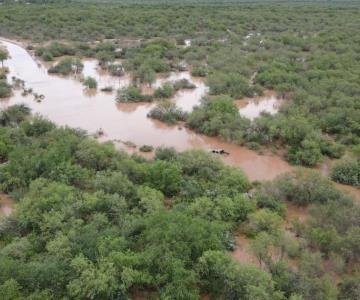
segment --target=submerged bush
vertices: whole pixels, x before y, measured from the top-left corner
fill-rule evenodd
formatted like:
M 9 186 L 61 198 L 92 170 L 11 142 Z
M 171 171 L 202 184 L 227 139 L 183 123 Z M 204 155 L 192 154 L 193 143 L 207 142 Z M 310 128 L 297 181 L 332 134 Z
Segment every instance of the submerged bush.
M 175 92 L 175 91 L 172 84 L 170 83 L 164 83 L 161 87 L 157 88 L 154 93 L 154 97 L 159 98 L 169 98 L 173 96 Z
M 185 121 L 187 116 L 187 113 L 183 111 L 179 108 L 174 103 L 167 101 L 163 101 L 165 102 L 160 102 L 157 106 L 152 109 L 149 114 L 149 117 L 160 120 L 160 121 L 171 124 L 175 124 L 178 121 Z
M 149 95 L 144 95 L 141 93 L 141 89 L 134 85 L 130 85 L 130 86 L 122 88 L 117 91 L 116 101 L 119 102 L 141 102 L 145 101 L 147 102 L 152 101 L 152 97 Z
M 83 83 L 83 85 L 87 88 L 92 89 L 96 89 L 97 87 L 97 82 L 95 78 L 89 76 L 87 77 L 86 77 Z
M 7 77 L 7 73 L 8 75 L 9 71 L 8 67 L 0 67 L 0 83 L 1 81 L 1 80 L 5 80 Z
M 122 65 L 120 64 L 110 64 L 108 68 L 111 75 L 114 76 L 123 76 L 125 72 L 124 73 L 124 69 Z
M 152 152 L 154 149 L 154 147 L 150 145 L 144 145 L 140 147 L 139 150 L 141 152 Z
M 80 73 L 83 69 L 84 66 L 80 59 L 76 58 L 64 58 L 57 63 L 53 66 L 49 68 L 48 72 L 51 73 L 58 73 L 63 75 L 67 75 L 71 73 Z
M 202 65 L 194 65 L 191 70 L 191 75 L 197 77 L 203 77 L 207 76 L 207 74 L 208 72 L 206 67 Z
M 175 90 L 186 89 L 192 89 L 196 88 L 196 85 L 190 82 L 188 79 L 184 78 L 179 80 L 178 80 L 173 83 L 173 87 Z
M 1 98 L 9 97 L 11 95 L 12 89 L 11 85 L 8 84 L 6 80 L 0 79 L 0 98 Z
M 27 118 L 30 114 L 30 109 L 27 105 L 23 104 L 17 104 L 19 105 L 15 105 L 11 106 L 4 110 L 0 111 L 0 125 L 5 126 L 16 126 L 18 125 Z

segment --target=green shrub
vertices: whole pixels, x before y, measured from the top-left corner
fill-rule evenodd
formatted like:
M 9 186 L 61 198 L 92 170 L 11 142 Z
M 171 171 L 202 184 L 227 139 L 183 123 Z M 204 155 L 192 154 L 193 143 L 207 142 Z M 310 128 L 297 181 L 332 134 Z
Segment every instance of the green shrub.
M 190 82 L 188 79 L 185 78 L 183 79 L 178 80 L 173 83 L 173 87 L 176 91 L 182 89 L 192 89 L 196 88 L 196 85 Z
M 191 75 L 197 77 L 203 77 L 207 76 L 207 68 L 205 66 L 201 65 L 194 65 L 191 70 Z
M 152 97 L 149 95 L 144 95 L 141 93 L 141 89 L 134 85 L 130 85 L 130 86 L 122 88 L 117 91 L 116 101 L 119 102 L 148 102 L 152 101 Z
M 244 141 L 245 135 L 251 121 L 240 116 L 238 109 L 234 104 L 232 98 L 226 96 L 222 96 L 211 100 L 209 99 L 204 99 L 200 106 L 194 108 L 194 109 L 189 115 L 187 119 L 187 125 L 191 128 L 198 132 L 200 132 L 210 136 L 219 136 L 227 141 L 242 144 Z
M 83 85 L 87 88 L 92 89 L 96 89 L 97 87 L 97 82 L 95 78 L 89 76 L 87 77 L 86 77 L 83 83 Z
M 10 97 L 9 96 L 11 95 L 12 89 L 11 85 L 10 85 L 5 81 L 7 80 L 0 79 L 0 98 Z
M 175 92 L 175 91 L 171 83 L 164 83 L 163 85 L 155 90 L 154 95 L 155 98 L 169 98 L 173 96 Z
M 63 75 L 67 75 L 71 73 L 80 73 L 83 69 L 83 65 L 80 59 L 76 58 L 64 58 L 57 63 L 53 66 L 48 69 L 48 72 L 57 74 L 58 73 Z
M 108 68 L 111 75 L 114 76 L 119 76 L 119 77 L 124 75 L 125 74 L 123 66 L 120 64 L 110 64 Z
M 27 105 L 23 104 L 17 104 L 19 105 L 14 105 L 9 107 L 4 110 L 0 111 L 0 125 L 5 126 L 17 126 L 23 121 L 30 115 L 30 109 Z
M 265 231 L 271 233 L 276 233 L 280 228 L 280 226 L 282 222 L 282 218 L 276 213 L 272 212 L 269 210 L 265 208 L 263 208 L 249 215 L 249 227 L 252 232 L 256 234 L 262 231 Z
M 219 95 L 226 94 L 236 99 L 242 98 L 246 96 L 251 96 L 252 92 L 249 91 L 249 83 L 247 79 L 243 75 L 234 73 L 217 73 L 209 75 L 208 82 L 210 89 L 210 94 L 215 95 Z
M 53 61 L 53 57 L 51 53 L 48 51 L 46 51 L 42 53 L 41 58 L 45 61 Z
M 177 152 L 175 148 L 171 147 L 160 147 L 155 150 L 155 159 L 160 160 L 175 160 L 177 157 Z
M 187 113 L 183 111 L 179 108 L 172 102 L 166 101 L 162 101 L 164 102 L 161 102 L 149 112 L 149 117 L 160 120 L 161 121 L 166 123 L 173 124 L 177 122 L 178 121 L 185 121 L 187 116 Z
M 255 142 L 249 142 L 247 143 L 246 144 L 246 145 L 249 149 L 257 151 L 261 149 L 261 145 L 259 143 Z
M 140 147 L 139 150 L 141 152 L 152 152 L 154 148 L 152 147 L 154 146 L 148 145 L 144 145 Z
M 331 178 L 335 181 L 341 183 L 355 186 L 360 187 L 360 160 L 354 158 L 352 159 L 345 159 L 336 163 L 332 168 L 331 171 Z
M 298 205 L 306 205 L 316 203 L 325 203 L 339 199 L 341 193 L 336 188 L 331 180 L 323 176 L 318 171 L 312 170 L 300 169 L 296 171 L 279 176 L 274 182 L 275 186 L 274 189 L 275 195 L 281 199 L 291 201 Z

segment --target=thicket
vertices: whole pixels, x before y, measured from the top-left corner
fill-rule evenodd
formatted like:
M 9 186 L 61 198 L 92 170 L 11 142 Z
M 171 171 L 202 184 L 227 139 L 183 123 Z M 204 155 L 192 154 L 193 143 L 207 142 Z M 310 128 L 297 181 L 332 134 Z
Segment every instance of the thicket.
M 29 297 L 46 299 L 66 297 L 103 299 L 117 296 L 126 297 L 139 290 L 152 290 L 161 297 L 169 297 L 173 299 L 196 299 L 200 296 L 199 274 L 197 264 L 206 251 L 216 250 L 225 258 L 229 232 L 247 217 L 242 208 L 252 204 L 243 194 L 252 186 L 240 170 L 224 166 L 221 162 L 200 151 L 190 151 L 179 154 L 168 160 L 157 152 L 155 160 L 149 161 L 117 151 L 111 143 L 99 144 L 86 136 L 84 132 L 67 128 L 58 128 L 47 120 L 40 117 L 29 117 L 27 107 L 15 106 L 1 113 L 2 124 L 0 138 L 8 148 L 3 152 L 0 176 L 1 190 L 10 194 L 19 201 L 15 212 L 8 218 L 1 221 L 0 277 L 1 293 L 9 298 L 20 299 Z M 190 205 L 196 197 L 207 196 L 210 207 L 216 199 L 227 199 L 222 213 L 217 218 L 201 216 L 194 210 L 190 212 Z M 165 209 L 164 196 L 169 197 L 173 203 L 172 209 Z M 272 285 L 263 288 L 268 294 L 276 293 Z M 252 285 L 250 277 L 242 282 L 244 286 Z M 206 281 L 207 276 L 203 274 L 201 278 Z M 229 208 L 233 211 L 228 218 Z M 264 271 L 254 270 L 260 274 Z
M 30 117 L 27 106 L 17 105 L 0 112 L 0 150 L 1 155 L 0 190 L 10 194 L 17 202 L 15 211 L 8 217 L 0 220 L 0 296 L 5 299 L 41 299 L 80 298 L 107 299 L 130 297 L 140 291 L 149 292 L 148 297 L 178 299 L 198 299 L 203 294 L 218 299 L 338 299 L 356 299 L 358 295 L 359 248 L 360 208 L 347 196 L 339 192 L 330 181 L 314 171 L 303 170 L 282 176 L 274 181 L 262 184 L 250 193 L 251 185 L 246 177 L 239 169 L 228 167 L 207 153 L 195 150 L 178 153 L 172 148 L 156 148 L 154 160 L 148 160 L 117 151 L 112 143 L 100 144 L 88 137 L 85 132 L 65 127 L 59 127 L 39 116 Z M 251 249 L 263 267 L 243 265 L 231 258 L 228 251 L 234 247 L 233 234 L 241 223 L 252 236 Z M 286 200 L 298 205 L 310 206 L 310 217 L 304 222 L 294 222 L 295 236 L 281 226 L 286 213 Z M 335 282 L 343 278 L 337 288 Z
M 358 284 L 359 260 L 356 254 L 359 248 L 359 225 L 360 207 L 348 196 L 338 191 L 330 180 L 321 176 L 317 171 L 299 170 L 293 173 L 283 175 L 271 182 L 265 183 L 258 187 L 253 196 L 259 209 L 249 214 L 247 223 L 243 230 L 247 234 L 252 236 L 251 249 L 259 261 L 260 265 L 271 273 L 276 284 L 284 293 L 286 297 L 296 295 L 302 299 L 355 299 L 359 297 Z M 296 209 L 296 207 L 307 207 L 309 212 L 304 215 L 294 216 L 291 220 L 290 230 L 286 227 L 281 226 L 281 218 L 286 218 L 286 205 L 291 209 Z M 333 282 L 337 277 L 341 277 L 345 280 L 336 288 Z

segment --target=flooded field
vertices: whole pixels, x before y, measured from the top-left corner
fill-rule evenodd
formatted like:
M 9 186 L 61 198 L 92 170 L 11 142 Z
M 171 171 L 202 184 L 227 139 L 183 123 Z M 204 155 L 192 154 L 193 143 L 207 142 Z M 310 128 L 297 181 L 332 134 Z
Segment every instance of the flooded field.
M 96 91 L 90 93 L 84 88 L 78 78 L 49 75 L 44 65 L 38 62 L 22 47 L 9 41 L 1 41 L 7 48 L 12 58 L 4 63 L 10 68 L 10 77 L 15 76 L 25 81 L 26 87 L 31 87 L 36 93 L 45 95 L 45 99 L 41 103 L 35 102 L 32 95 L 23 97 L 20 91 L 16 91 L 12 97 L 0 102 L 0 109 L 16 103 L 25 103 L 29 105 L 34 113 L 40 113 L 59 125 L 65 125 L 85 129 L 90 133 L 94 133 L 101 128 L 105 133 L 101 140 L 130 141 L 137 145 L 149 144 L 155 147 L 164 146 L 171 146 L 180 151 L 194 148 L 207 150 L 222 148 L 231 154 L 222 158 L 227 164 L 241 167 L 252 180 L 269 180 L 284 172 L 291 170 L 290 166 L 282 159 L 272 154 L 262 155 L 243 147 L 223 142 L 217 138 L 212 138 L 197 134 L 179 125 L 169 126 L 157 121 L 148 118 L 147 113 L 157 104 L 153 103 L 119 104 L 115 102 L 115 94 Z M 160 86 L 163 82 L 186 78 L 196 85 L 196 89 L 179 91 L 172 100 L 180 107 L 189 112 L 193 106 L 199 104 L 202 97 L 207 91 L 205 84 L 198 78 L 194 78 L 187 72 L 175 72 L 159 77 L 153 87 Z M 98 80 L 99 88 L 110 85 L 116 89 L 128 85 L 131 80 L 129 76 L 113 77 L 98 69 L 96 60 L 84 60 L 84 76 L 93 76 Z M 124 148 L 123 143 L 117 143 L 119 148 Z

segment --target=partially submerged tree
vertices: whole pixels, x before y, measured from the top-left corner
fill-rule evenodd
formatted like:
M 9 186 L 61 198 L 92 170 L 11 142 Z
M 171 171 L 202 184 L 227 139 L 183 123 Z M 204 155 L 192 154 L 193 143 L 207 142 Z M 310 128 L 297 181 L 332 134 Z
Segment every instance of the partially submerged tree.
M 0 48 L 0 60 L 3 68 L 4 66 L 4 61 L 8 59 L 9 58 L 9 54 L 7 50 L 8 49 L 2 48 Z
M 97 87 L 97 83 L 96 79 L 90 76 L 86 77 L 83 83 L 84 86 L 89 89 L 96 89 Z

